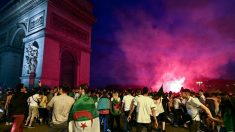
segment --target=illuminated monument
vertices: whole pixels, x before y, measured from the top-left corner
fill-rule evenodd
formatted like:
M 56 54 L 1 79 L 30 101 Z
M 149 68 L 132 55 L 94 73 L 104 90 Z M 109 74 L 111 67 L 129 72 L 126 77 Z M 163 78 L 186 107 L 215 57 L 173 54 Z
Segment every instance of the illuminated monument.
M 14 87 L 17 82 L 22 82 L 27 86 L 35 86 L 40 79 L 43 85 L 54 86 L 65 84 L 67 84 L 73 87 L 82 83 L 89 83 L 90 73 L 91 38 L 91 29 L 95 19 L 91 12 L 93 7 L 89 0 L 10 0 L 7 4 L 0 9 L 0 78 L 1 85 Z

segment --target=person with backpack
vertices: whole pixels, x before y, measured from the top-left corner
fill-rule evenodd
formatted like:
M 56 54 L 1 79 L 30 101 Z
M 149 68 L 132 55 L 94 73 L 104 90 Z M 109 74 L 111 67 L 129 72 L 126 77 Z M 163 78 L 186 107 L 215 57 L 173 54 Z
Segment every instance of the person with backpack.
M 35 93 L 37 94 L 34 94 L 27 99 L 28 104 L 29 108 L 28 115 L 27 119 L 25 123 L 25 127 L 27 126 L 29 128 L 34 128 L 33 124 L 32 126 L 35 117 L 38 117 L 38 112 L 39 114 L 38 109 L 41 99 L 41 92 L 39 95 L 39 93 Z

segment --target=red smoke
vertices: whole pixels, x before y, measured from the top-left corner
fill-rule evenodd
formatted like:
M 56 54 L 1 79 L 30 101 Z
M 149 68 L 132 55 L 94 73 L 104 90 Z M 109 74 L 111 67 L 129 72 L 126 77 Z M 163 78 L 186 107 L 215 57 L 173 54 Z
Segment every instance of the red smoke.
M 126 58 L 125 62 L 129 70 L 125 71 L 136 80 L 132 83 L 150 86 L 157 90 L 161 85 L 163 83 L 167 91 L 178 91 L 182 85 L 186 86 L 194 82 L 196 78 L 204 77 L 213 78 L 219 78 L 225 72 L 220 68 L 226 65 L 230 61 L 234 61 L 235 59 L 234 29 L 235 17 L 224 16 L 222 6 L 204 2 L 195 1 L 197 4 L 184 1 L 186 4 L 173 0 L 166 4 L 165 10 L 162 17 L 157 19 L 147 11 L 140 8 L 132 9 L 124 11 L 118 11 L 118 17 L 121 27 L 115 34 L 116 41 L 119 43 L 119 47 L 124 53 Z

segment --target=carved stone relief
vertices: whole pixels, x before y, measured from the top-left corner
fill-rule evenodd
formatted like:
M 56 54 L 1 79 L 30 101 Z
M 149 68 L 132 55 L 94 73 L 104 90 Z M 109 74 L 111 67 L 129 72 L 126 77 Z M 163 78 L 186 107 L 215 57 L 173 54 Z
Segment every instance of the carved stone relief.
M 37 50 L 39 50 L 39 46 L 37 42 L 35 40 L 34 42 L 29 44 L 25 49 L 26 50 L 25 53 L 26 64 L 24 64 L 24 67 L 26 71 L 26 74 L 35 73 L 36 71 L 37 66 L 38 62 L 38 59 L 37 61 L 39 51 Z
M 31 17 L 29 20 L 28 32 L 29 32 L 40 27 L 44 26 L 44 23 L 45 11 L 43 11 Z

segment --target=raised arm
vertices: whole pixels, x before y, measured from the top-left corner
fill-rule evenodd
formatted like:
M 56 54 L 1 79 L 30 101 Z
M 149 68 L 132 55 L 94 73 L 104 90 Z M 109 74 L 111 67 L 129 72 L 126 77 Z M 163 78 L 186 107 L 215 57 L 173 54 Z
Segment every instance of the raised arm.
M 202 109 L 205 111 L 210 119 L 217 122 L 222 122 L 222 121 L 213 117 L 210 111 L 205 105 L 201 104 L 200 107 Z

